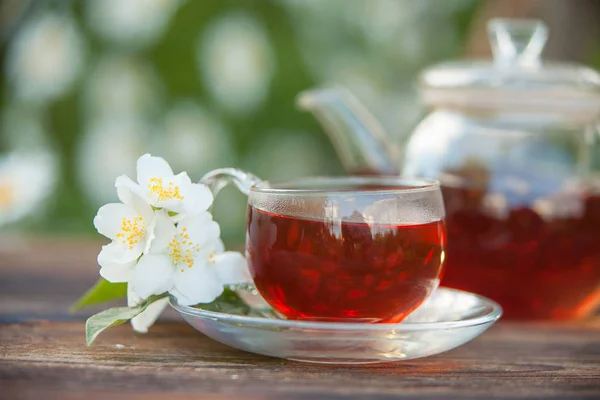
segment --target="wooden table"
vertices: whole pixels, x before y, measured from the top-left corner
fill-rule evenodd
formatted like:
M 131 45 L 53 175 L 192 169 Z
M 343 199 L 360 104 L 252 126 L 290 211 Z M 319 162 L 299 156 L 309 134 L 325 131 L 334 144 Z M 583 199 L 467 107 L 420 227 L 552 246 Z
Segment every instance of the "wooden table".
M 113 328 L 101 336 L 92 348 L 86 348 L 83 331 L 86 313 L 70 315 L 67 308 L 97 277 L 96 256 L 100 243 L 78 240 L 38 240 L 8 243 L 4 238 L 0 251 L 0 399 L 93 399 L 110 397 L 117 399 L 178 399 L 183 398 L 226 399 L 241 398 L 258 399 L 273 398 L 290 399 L 391 399 L 405 396 L 420 399 L 485 399 L 489 398 L 600 399 L 600 319 L 571 323 L 514 323 L 502 321 L 479 338 L 462 347 L 440 355 L 418 360 L 359 367 L 310 365 L 255 355 L 226 347 L 201 335 L 170 312 L 146 335 L 135 334 L 128 325 Z

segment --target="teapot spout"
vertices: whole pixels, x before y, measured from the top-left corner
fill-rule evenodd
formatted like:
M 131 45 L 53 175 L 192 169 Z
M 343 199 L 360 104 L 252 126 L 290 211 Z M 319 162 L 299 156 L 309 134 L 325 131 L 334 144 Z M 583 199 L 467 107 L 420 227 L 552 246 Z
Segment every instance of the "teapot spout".
M 310 111 L 323 126 L 334 146 L 346 170 L 351 173 L 364 174 L 398 175 L 398 167 L 397 160 L 393 155 L 385 132 L 382 126 L 366 108 L 346 89 L 326 88 L 324 89 L 314 89 L 302 92 L 297 96 L 297 104 L 300 109 Z

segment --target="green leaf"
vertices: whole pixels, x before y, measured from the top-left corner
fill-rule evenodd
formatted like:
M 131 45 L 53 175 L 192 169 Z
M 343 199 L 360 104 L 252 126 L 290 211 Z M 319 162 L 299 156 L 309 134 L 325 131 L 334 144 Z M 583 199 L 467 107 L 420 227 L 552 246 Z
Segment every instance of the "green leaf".
M 258 317 L 270 318 L 274 319 L 278 317 L 271 308 L 254 308 L 243 300 L 238 293 L 230 288 L 225 288 L 223 293 L 216 299 L 213 302 L 204 304 L 198 304 L 193 307 L 204 310 L 229 314 Z M 238 285 L 238 289 L 244 290 L 243 285 Z
M 152 296 L 142 305 L 134 307 L 119 307 L 111 308 L 94 315 L 87 319 L 85 329 L 87 346 L 91 346 L 99 334 L 109 327 L 116 326 L 126 322 L 145 311 L 146 308 L 155 301 L 167 296 L 165 295 L 161 295 L 157 296 Z
M 111 283 L 102 278 L 100 278 L 93 287 L 88 290 L 71 308 L 71 313 L 81 309 L 102 303 L 119 299 L 126 297 L 127 293 L 127 283 Z
M 119 325 L 133 318 L 139 314 L 144 310 L 144 307 L 138 306 L 140 307 L 119 307 L 108 309 L 92 316 L 86 322 L 85 330 L 86 334 L 86 341 L 88 346 L 91 346 L 94 341 L 99 334 L 106 329 L 113 326 Z
M 239 295 L 229 288 L 225 288 L 222 294 L 211 303 L 199 304 L 195 307 L 208 311 L 239 315 L 247 315 L 252 309 L 241 299 Z

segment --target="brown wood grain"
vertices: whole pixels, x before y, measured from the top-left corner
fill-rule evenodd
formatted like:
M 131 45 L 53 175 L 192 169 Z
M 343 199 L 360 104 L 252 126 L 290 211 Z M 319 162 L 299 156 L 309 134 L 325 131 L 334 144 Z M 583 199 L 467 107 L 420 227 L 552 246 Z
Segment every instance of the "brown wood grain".
M 27 250 L 0 255 L 0 399 L 97 399 L 101 398 L 154 399 L 204 398 L 209 399 L 330 399 L 389 399 L 404 397 L 422 399 L 484 399 L 489 398 L 600 399 L 600 319 L 567 323 L 515 323 L 502 321 L 474 341 L 444 354 L 417 360 L 369 366 L 324 366 L 298 363 L 255 355 L 233 349 L 212 341 L 185 324 L 174 313 L 165 318 L 146 335 L 134 334 L 126 324 L 104 332 L 92 348 L 85 347 L 83 328 L 85 312 L 71 317 L 67 307 L 97 276 L 95 257 L 99 244 L 83 242 L 74 250 L 73 241 L 30 241 L 37 251 Z

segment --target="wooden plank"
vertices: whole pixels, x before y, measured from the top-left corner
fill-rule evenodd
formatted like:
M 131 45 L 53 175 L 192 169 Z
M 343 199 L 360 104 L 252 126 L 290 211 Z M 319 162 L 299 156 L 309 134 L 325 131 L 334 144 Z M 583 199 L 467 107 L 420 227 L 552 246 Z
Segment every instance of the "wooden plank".
M 600 319 L 569 323 L 511 323 L 502 321 L 473 342 L 442 355 L 399 363 L 357 367 L 302 364 L 245 353 L 216 343 L 184 324 L 172 310 L 146 335 L 134 334 L 128 325 L 117 327 L 103 334 L 91 349 L 84 344 L 83 321 L 93 310 L 70 315 L 68 311 L 70 304 L 97 279 L 96 256 L 102 242 L 98 241 L 44 238 L 0 247 L 0 398 L 14 399 L 127 398 L 161 399 L 200 398 L 213 399 L 246 398 L 323 399 L 352 398 L 390 399 L 405 396 L 418 399 L 545 398 L 600 399 Z
M 69 308 L 99 277 L 96 257 L 104 241 L 99 240 L 64 238 L 30 238 L 26 239 L 10 238 L 0 238 L 0 323 L 14 323 L 34 318 L 57 320 L 81 320 L 102 309 L 102 307 L 81 311 L 75 314 L 70 313 Z M 177 314 L 169 310 L 161 319 L 166 320 L 174 320 Z
M 575 326 L 548 324 L 500 324 L 470 344 L 442 355 L 411 361 L 360 367 L 311 365 L 264 357 L 239 351 L 216 343 L 181 323 L 165 323 L 155 326 L 148 335 L 134 334 L 127 325 L 109 330 L 92 349 L 84 345 L 83 324 L 76 322 L 49 322 L 37 321 L 24 324 L 0 325 L 0 386 L 14 391 L 33 386 L 48 393 L 82 393 L 99 390 L 105 392 L 196 393 L 201 392 L 226 395 L 283 396 L 288 399 L 325 398 L 336 395 L 354 398 L 391 398 L 402 395 L 418 398 L 480 398 L 484 397 L 523 398 L 530 396 L 549 398 L 564 396 L 580 398 L 600 398 L 600 350 L 599 323 L 593 321 Z

